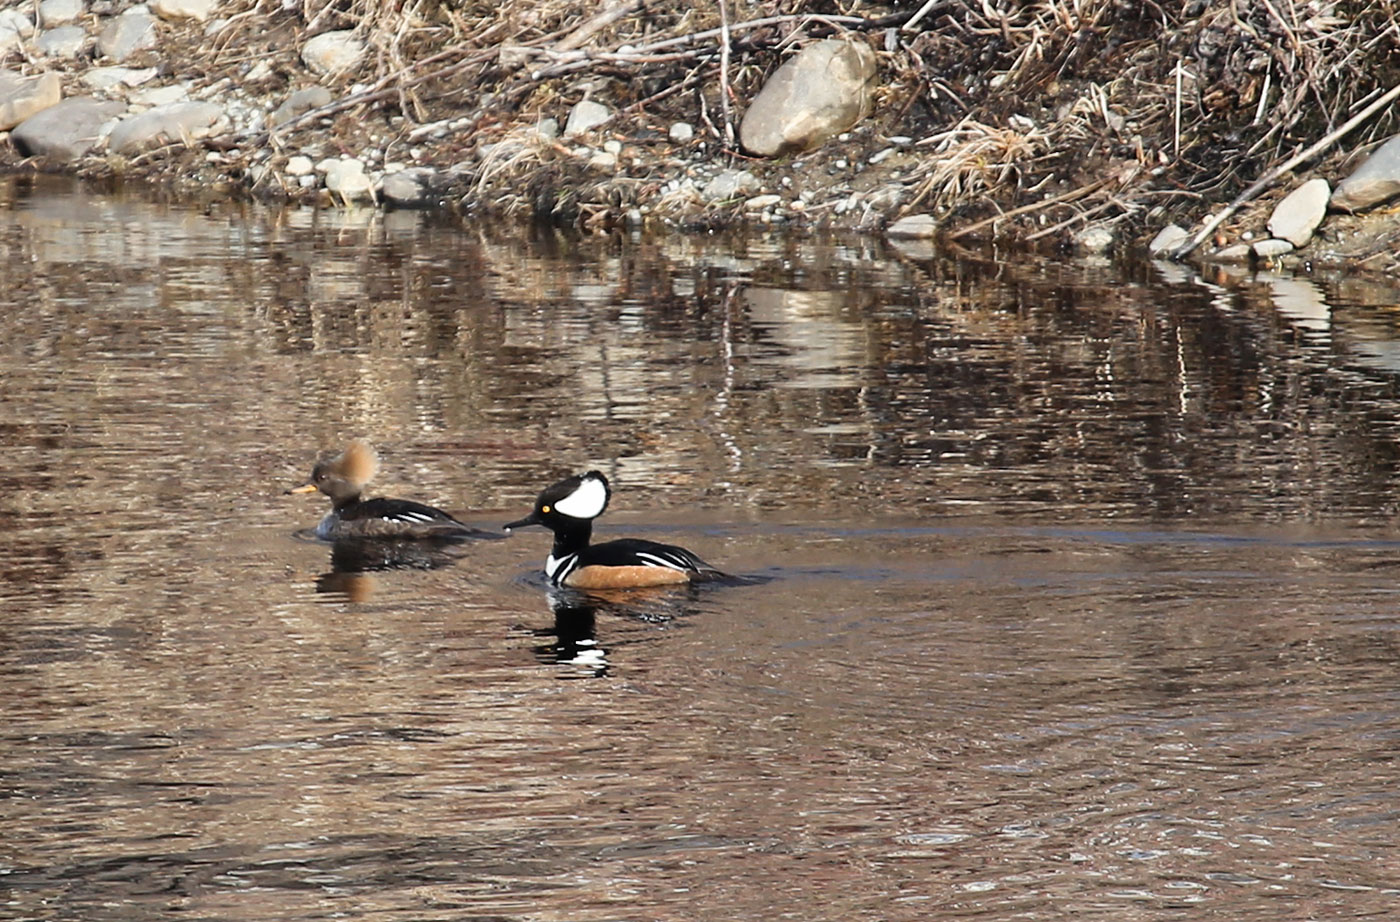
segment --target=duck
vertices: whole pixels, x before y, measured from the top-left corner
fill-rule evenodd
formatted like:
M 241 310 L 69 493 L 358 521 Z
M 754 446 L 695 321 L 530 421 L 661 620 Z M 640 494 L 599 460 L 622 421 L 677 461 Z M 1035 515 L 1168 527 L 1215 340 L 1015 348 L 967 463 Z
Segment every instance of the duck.
M 541 491 L 529 516 L 503 526 L 506 532 L 532 525 L 544 526 L 554 532 L 554 544 L 543 569 L 552 584 L 580 589 L 618 589 L 683 584 L 709 579 L 724 578 L 724 574 L 687 549 L 643 539 L 625 538 L 590 545 L 593 521 L 607 508 L 611 495 L 610 483 L 600 471 L 592 470 L 561 480 Z
M 378 470 L 377 453 L 364 441 L 354 440 L 339 454 L 318 460 L 307 483 L 286 490 L 286 494 L 301 494 L 319 491 L 331 499 L 332 509 L 316 526 L 315 535 L 322 540 L 339 541 L 359 539 L 454 540 L 486 535 L 481 531 L 461 522 L 443 510 L 410 500 L 387 498 L 361 499 L 363 490 Z

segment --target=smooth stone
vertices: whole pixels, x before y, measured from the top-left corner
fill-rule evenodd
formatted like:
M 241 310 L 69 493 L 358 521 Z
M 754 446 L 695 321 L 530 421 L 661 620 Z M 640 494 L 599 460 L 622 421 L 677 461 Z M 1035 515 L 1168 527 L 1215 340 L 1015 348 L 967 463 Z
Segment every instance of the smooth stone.
M 185 101 L 189 97 L 188 87 L 181 84 L 174 84 L 162 87 L 153 87 L 131 94 L 129 101 L 134 104 L 155 107 Z
M 59 162 L 72 162 L 83 156 L 96 143 L 103 125 L 123 113 L 126 107 L 124 103 L 113 101 L 99 101 L 91 97 L 70 97 L 31 117 L 13 130 L 10 139 L 23 156 L 43 156 Z
M 288 159 L 285 171 L 289 176 L 298 177 L 309 175 L 314 172 L 314 165 L 310 158 L 302 155 L 294 155 Z
M 105 91 L 123 85 L 134 87 L 149 81 L 157 75 L 157 69 L 153 67 L 137 69 L 114 66 L 92 68 L 82 75 L 82 81 L 94 90 Z
M 1336 209 L 1352 212 L 1364 210 L 1384 202 L 1400 193 L 1400 134 L 1390 138 L 1375 151 L 1349 176 L 1339 184 L 1330 199 L 1330 206 Z
M 1274 237 L 1286 240 L 1299 249 L 1306 246 L 1316 229 L 1325 217 L 1331 190 L 1327 180 L 1319 178 L 1304 183 L 1295 189 L 1276 206 L 1267 223 L 1268 230 Z
M 273 127 L 283 124 L 305 113 L 330 104 L 334 100 L 331 92 L 326 88 L 318 85 L 305 88 L 292 92 L 272 114 L 268 124 Z
M 85 10 L 84 0 L 44 0 L 39 5 L 39 21 L 42 26 L 50 28 L 74 22 L 82 16 Z
M 340 196 L 347 201 L 354 199 L 371 197 L 373 193 L 373 182 L 365 173 L 365 164 L 357 159 L 349 158 L 334 160 L 326 164 L 325 186 L 329 191 Z
M 772 207 L 782 202 L 781 196 L 774 194 L 765 194 L 752 197 L 746 200 L 743 207 L 746 212 L 761 211 Z
M 586 99 L 576 104 L 572 109 L 567 119 L 564 131 L 564 137 L 569 138 L 577 137 L 601 125 L 611 118 L 613 113 L 607 106 L 590 100 Z
M 596 151 L 591 156 L 588 162 L 588 168 L 606 172 L 612 172 L 616 170 L 618 162 L 617 156 L 611 152 L 603 151 Z
M 206 102 L 185 102 L 161 106 L 123 120 L 113 129 L 108 138 L 108 148 L 117 154 L 130 155 L 167 143 L 196 139 L 208 136 L 224 115 L 223 108 L 217 104 Z
M 757 190 L 760 184 L 755 176 L 747 171 L 725 170 L 707 182 L 701 191 L 701 196 L 707 201 L 714 202 L 735 199 Z
M 668 137 L 673 143 L 680 144 L 688 143 L 694 138 L 695 132 L 694 127 L 690 124 L 686 122 L 675 122 L 670 127 L 668 131 Z
M 1250 244 L 1242 243 L 1223 248 L 1211 255 L 1214 260 L 1226 262 L 1247 262 L 1253 252 Z
M 35 41 L 35 48 L 40 55 L 55 58 L 66 58 L 70 59 L 78 57 L 86 46 L 89 40 L 86 31 L 80 26 L 66 25 L 44 31 Z
M 318 34 L 306 42 L 301 51 L 302 60 L 312 72 L 323 75 L 338 74 L 354 68 L 364 56 L 366 48 L 365 43 L 355 38 L 352 30 L 338 30 Z
M 40 112 L 57 104 L 62 99 L 62 87 L 60 75 L 50 72 L 32 77 L 25 77 L 6 71 L 0 71 L 0 131 L 8 130 Z
M 740 141 L 747 150 L 761 156 L 774 156 L 813 149 L 832 137 L 850 129 L 869 113 L 876 72 L 876 56 L 868 45 L 856 40 L 826 39 L 809 45 L 775 71 L 746 111 L 740 125 Z
M 187 20 L 195 20 L 202 23 L 209 19 L 217 5 L 216 0 L 153 0 L 150 6 L 153 13 L 165 21 Z
M 441 183 L 441 175 L 434 169 L 423 167 L 417 167 L 386 174 L 381 182 L 381 192 L 386 202 L 399 207 L 410 207 L 431 204 Z
M 1172 253 L 1188 241 L 1189 235 L 1186 230 L 1174 224 L 1169 224 L 1161 229 L 1148 244 L 1149 253 L 1155 256 L 1166 255 Z
M 1077 250 L 1082 253 L 1093 254 L 1100 254 L 1106 252 L 1114 245 L 1116 237 L 1112 229 L 1101 225 L 1091 225 L 1074 235 L 1074 243 Z
M 891 237 L 917 239 L 926 239 L 934 237 L 937 232 L 937 222 L 931 214 L 922 213 L 903 217 L 891 224 L 886 230 L 886 235 Z
M 0 11 L 0 57 L 10 50 L 21 46 L 26 38 L 33 34 L 34 26 L 30 18 L 17 10 L 8 9 Z
M 154 48 L 157 44 L 156 19 L 142 8 L 135 8 L 126 12 L 112 20 L 99 34 L 97 45 L 99 54 L 119 63 L 137 52 Z
M 1255 256 L 1261 258 L 1272 258 L 1292 252 L 1295 248 L 1294 244 L 1288 240 L 1284 239 L 1271 238 L 1255 242 L 1250 246 Z
M 557 138 L 560 133 L 559 123 L 557 119 L 551 117 L 541 120 L 536 127 L 536 132 L 541 139 L 550 140 Z

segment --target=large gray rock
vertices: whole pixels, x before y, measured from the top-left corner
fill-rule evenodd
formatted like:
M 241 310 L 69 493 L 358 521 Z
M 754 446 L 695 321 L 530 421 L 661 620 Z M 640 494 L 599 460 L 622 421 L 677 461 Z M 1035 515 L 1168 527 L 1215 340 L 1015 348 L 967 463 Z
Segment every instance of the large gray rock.
M 330 104 L 334 98 L 327 88 L 320 86 L 311 86 L 292 92 L 270 116 L 269 125 L 275 128 L 307 112 Z
M 14 129 L 11 135 L 11 141 L 23 156 L 43 156 L 58 162 L 69 163 L 81 157 L 96 143 L 102 125 L 125 111 L 125 103 L 99 101 L 91 97 L 71 97 L 31 117 Z
M 121 121 L 111 132 L 108 139 L 108 147 L 113 152 L 129 156 L 166 143 L 195 140 L 207 136 L 223 116 L 222 106 L 207 102 L 183 102 L 158 107 Z
M 869 111 L 876 73 L 876 56 L 869 46 L 859 41 L 828 39 L 810 45 L 773 74 L 745 113 L 740 126 L 740 141 L 747 150 L 762 156 L 774 156 L 811 149 L 859 122 Z
M 144 8 L 134 8 L 113 19 L 99 34 L 97 45 L 98 53 L 120 63 L 139 51 L 154 48 L 157 44 L 156 21 Z
M 1336 209 L 1353 212 L 1365 210 L 1400 194 L 1400 134 L 1389 139 L 1369 157 L 1347 178 L 1341 182 L 1331 196 L 1330 205 Z
M 83 14 L 85 6 L 84 0 L 42 0 L 38 8 L 40 24 L 46 28 L 50 28 L 74 22 Z
M 61 79 L 57 73 L 48 72 L 34 77 L 25 77 L 8 71 L 0 71 L 0 131 L 9 130 L 34 115 L 57 104 L 61 98 Z
M 35 47 L 39 54 L 47 57 L 69 59 L 75 58 L 83 51 L 89 40 L 86 32 L 81 26 L 65 25 L 43 31 L 35 41 Z
M 385 201 L 390 204 L 402 207 L 419 207 L 430 204 L 435 200 L 443 182 L 442 176 L 434 169 L 423 167 L 416 167 L 384 175 L 381 185 L 381 192 Z
M 154 0 L 150 5 L 152 11 L 163 20 L 172 21 L 191 19 L 200 22 L 208 21 L 217 4 L 215 0 Z
M 1307 245 L 1316 229 L 1325 217 L 1330 193 L 1330 186 L 1326 180 L 1318 178 L 1304 183 L 1289 194 L 1276 206 L 1267 223 L 1268 229 L 1273 236 L 1288 241 L 1294 248 L 1301 248 Z
M 355 38 L 352 30 L 341 30 L 322 33 L 308 40 L 301 50 L 301 57 L 307 67 L 315 73 L 323 75 L 337 74 L 354 68 L 361 60 L 365 52 L 365 43 Z

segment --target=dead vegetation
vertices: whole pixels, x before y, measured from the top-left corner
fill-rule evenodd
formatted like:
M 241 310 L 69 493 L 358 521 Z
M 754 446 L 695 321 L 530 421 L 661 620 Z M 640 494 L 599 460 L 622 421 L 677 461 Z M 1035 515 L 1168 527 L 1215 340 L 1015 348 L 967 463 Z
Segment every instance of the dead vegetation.
M 606 223 L 637 203 L 711 220 L 726 208 L 692 201 L 665 184 L 700 159 L 751 169 L 771 190 L 794 164 L 753 161 L 736 148 L 735 127 L 747 103 L 788 51 L 806 39 L 846 32 L 859 34 L 881 53 L 877 114 L 846 142 L 804 156 L 803 182 L 833 199 L 879 185 L 884 189 L 882 220 L 913 210 L 932 211 L 957 231 L 1057 240 L 1090 221 L 1138 228 L 1175 219 L 1187 225 L 1345 122 L 1400 81 L 1398 1 L 1190 0 L 1175 3 L 1114 0 L 936 0 L 866 4 L 805 0 L 720 0 L 699 4 L 660 0 L 388 0 L 243 0 L 199 64 L 211 73 L 247 73 L 256 61 L 272 60 L 262 90 L 273 97 L 305 78 L 295 53 L 305 39 L 326 29 L 353 28 L 373 46 L 371 63 L 338 81 L 338 100 L 278 130 L 273 146 L 291 145 L 297 133 L 334 118 L 333 132 L 347 151 L 375 136 L 422 148 L 424 162 L 463 165 L 454 195 L 462 208 L 547 214 L 557 220 Z M 609 104 L 617 113 L 605 131 L 641 152 L 610 173 L 593 170 L 574 148 L 528 130 L 546 116 L 560 119 L 584 96 Z M 1347 152 L 1395 132 L 1396 115 L 1382 108 L 1347 138 Z M 666 142 L 666 126 L 677 119 L 695 124 L 698 138 L 683 151 Z M 893 138 L 908 155 L 877 166 L 867 161 Z M 860 165 L 861 183 L 829 165 L 837 160 Z M 1347 156 L 1333 148 L 1298 166 L 1315 169 L 1317 158 Z M 452 131 L 425 131 L 451 121 Z

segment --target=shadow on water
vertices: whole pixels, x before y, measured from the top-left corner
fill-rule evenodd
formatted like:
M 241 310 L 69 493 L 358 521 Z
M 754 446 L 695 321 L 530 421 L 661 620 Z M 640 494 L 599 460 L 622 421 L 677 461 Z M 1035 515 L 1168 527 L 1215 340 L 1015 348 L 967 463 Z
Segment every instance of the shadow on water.
M 187 210 L 7 178 L 0 181 L 0 518 L 0 661 L 4 910 L 15 918 L 103 920 L 172 913 L 201 919 L 810 918 L 917 920 L 1088 917 L 1191 919 L 1384 917 L 1394 911 L 1399 549 L 1393 526 L 1400 475 L 1400 330 L 1392 287 L 1359 279 L 968 253 L 819 236 L 571 236 L 455 224 L 418 213 Z M 551 591 L 540 573 L 548 539 L 335 545 L 292 538 L 322 512 L 275 501 L 313 453 L 358 435 L 376 443 L 384 490 L 495 523 L 529 507 L 541 483 L 596 467 L 618 488 L 596 538 L 631 534 L 682 545 L 738 577 L 735 582 L 608 597 Z

